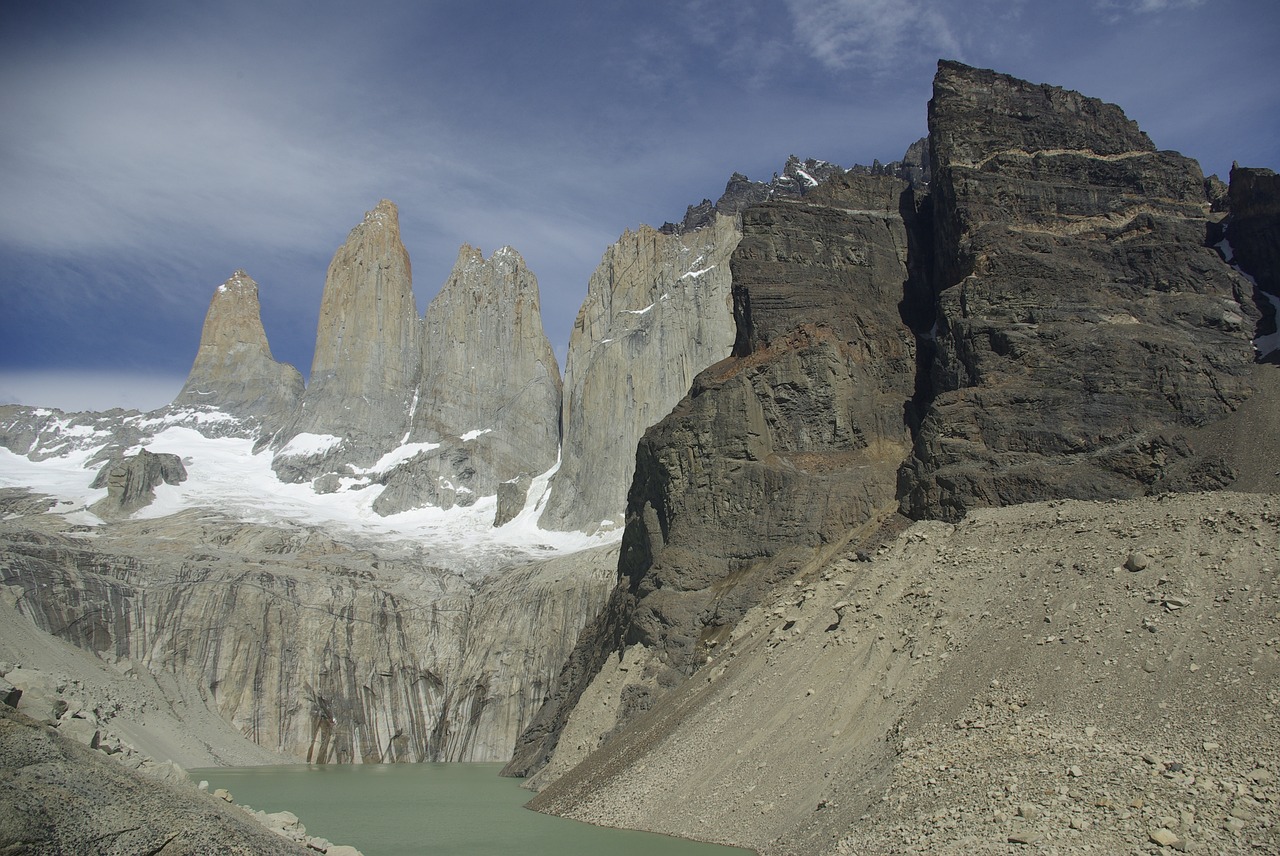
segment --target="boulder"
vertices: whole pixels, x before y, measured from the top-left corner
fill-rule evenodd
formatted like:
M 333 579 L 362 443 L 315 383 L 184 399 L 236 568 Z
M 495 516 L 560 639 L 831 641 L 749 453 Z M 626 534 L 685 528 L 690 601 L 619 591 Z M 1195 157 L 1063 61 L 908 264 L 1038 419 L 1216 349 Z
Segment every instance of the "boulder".
M 161 484 L 178 485 L 187 479 L 186 467 L 177 455 L 166 453 L 152 453 L 144 448 L 136 454 L 104 465 L 90 486 L 94 488 L 107 488 L 109 495 L 90 506 L 93 512 L 104 518 L 126 516 L 150 504 L 155 499 L 155 488 Z

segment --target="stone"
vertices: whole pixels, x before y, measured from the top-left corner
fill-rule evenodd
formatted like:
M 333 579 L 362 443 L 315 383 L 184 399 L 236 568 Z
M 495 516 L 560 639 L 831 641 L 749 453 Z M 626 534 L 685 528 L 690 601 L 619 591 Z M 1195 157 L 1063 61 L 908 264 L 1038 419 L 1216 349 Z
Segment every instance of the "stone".
M 309 383 L 291 422 L 272 440 L 273 468 L 283 481 L 306 482 L 347 462 L 367 467 L 400 443 L 409 427 L 410 411 L 420 371 L 419 319 L 413 294 L 410 260 L 400 237 L 397 207 L 385 198 L 377 204 L 351 232 L 331 260 L 324 285 Z
M 144 448 L 135 455 L 104 465 L 90 486 L 94 488 L 107 488 L 108 495 L 91 506 L 93 512 L 104 518 L 127 516 L 137 510 L 150 504 L 155 499 L 155 488 L 161 484 L 177 485 L 185 481 L 187 474 L 184 464 L 177 455 L 166 453 L 153 453 Z
M 1180 850 L 1185 849 L 1185 844 L 1176 833 L 1169 829 L 1161 827 L 1153 830 L 1149 832 L 1149 839 L 1154 843 L 1163 847 L 1169 847 Z
M 1021 845 L 1032 845 L 1041 842 L 1045 837 L 1043 833 L 1032 831 L 1021 831 L 1011 833 L 1006 837 L 1009 843 Z
M 17 708 L 20 702 L 22 694 L 22 690 L 16 687 L 6 679 L 0 678 L 0 703 L 12 708 Z
M 1139 572 L 1148 568 L 1151 563 L 1150 557 L 1140 552 L 1135 552 L 1129 554 L 1125 562 L 1125 568 L 1132 572 Z
M 946 61 L 939 63 L 929 115 L 933 170 L 931 189 L 934 313 L 932 335 L 922 340 L 931 362 L 922 392 L 913 454 L 901 471 L 901 510 L 912 518 L 958 519 L 968 508 L 1061 498 L 1097 499 L 1223 487 L 1238 475 L 1209 442 L 1200 447 L 1186 428 L 1222 422 L 1253 394 L 1253 350 L 1246 332 L 1259 316 L 1248 281 L 1206 244 L 1210 213 L 1202 174 L 1194 160 L 1159 150 L 1118 107 L 1068 91 Z
M 635 468 L 635 447 L 644 431 L 668 414 L 688 391 L 696 373 L 729 355 L 734 336 L 729 258 L 741 238 L 735 216 L 713 213 L 697 229 L 662 232 L 645 226 L 625 233 L 608 248 L 589 282 L 571 333 L 565 367 L 562 464 L 551 481 L 551 492 L 538 524 L 547 529 L 590 531 L 622 525 L 627 493 Z
M 273 431 L 293 415 L 304 389 L 303 379 L 297 369 L 273 358 L 261 320 L 258 284 L 242 270 L 238 270 L 216 289 L 207 312 L 196 357 L 183 387 L 172 403 L 174 407 L 211 407 L 234 416 L 260 419 L 266 431 Z
M 527 500 L 529 489 L 532 483 L 532 478 L 527 474 L 522 474 L 513 479 L 503 482 L 498 485 L 494 526 L 501 527 L 516 517 L 523 509 Z

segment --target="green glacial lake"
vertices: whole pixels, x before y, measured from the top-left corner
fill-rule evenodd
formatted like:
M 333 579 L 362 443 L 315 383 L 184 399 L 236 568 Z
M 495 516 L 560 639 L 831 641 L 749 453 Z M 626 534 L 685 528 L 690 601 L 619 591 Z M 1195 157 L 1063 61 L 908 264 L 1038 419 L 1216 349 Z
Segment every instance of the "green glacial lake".
M 532 794 L 519 786 L 519 781 L 498 776 L 501 764 L 408 764 L 386 765 L 281 766 L 195 769 L 188 772 L 194 781 L 207 780 L 211 789 L 227 788 L 238 803 L 269 812 L 289 810 L 298 816 L 310 834 L 356 847 L 367 856 L 510 856 L 573 856 L 595 854 L 615 856 L 740 856 L 748 851 L 639 832 L 602 828 L 541 814 L 522 808 Z

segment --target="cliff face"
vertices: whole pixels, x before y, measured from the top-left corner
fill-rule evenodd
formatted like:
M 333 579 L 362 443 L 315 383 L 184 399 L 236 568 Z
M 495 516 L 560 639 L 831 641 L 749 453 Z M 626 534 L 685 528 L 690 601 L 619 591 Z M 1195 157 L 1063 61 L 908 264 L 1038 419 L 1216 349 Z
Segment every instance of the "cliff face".
M 624 234 L 607 252 L 591 278 L 571 335 L 565 370 L 562 464 L 552 481 L 552 490 L 539 524 L 546 528 L 593 530 L 601 524 L 620 525 L 635 464 L 635 445 L 646 428 L 660 420 L 685 395 L 696 372 L 728 355 L 733 337 L 728 260 L 740 237 L 734 217 L 712 214 L 705 226 L 686 232 L 663 233 L 646 227 Z
M 1073 93 L 951 63 L 941 63 L 929 112 L 932 151 L 936 319 L 928 402 L 911 459 L 902 469 L 902 509 L 911 516 L 957 519 L 969 508 L 1059 497 L 1092 498 L 1141 495 L 1151 491 L 1221 487 L 1237 476 L 1212 449 L 1191 444 L 1184 430 L 1227 415 L 1252 393 L 1250 336 L 1258 316 L 1250 284 L 1224 264 L 1208 244 L 1209 204 L 1198 164 L 1173 152 L 1159 152 L 1119 108 Z
M 549 470 L 557 462 L 562 384 L 558 364 L 543 330 L 537 280 L 514 249 L 501 247 L 487 261 L 479 249 L 464 245 L 447 282 L 428 307 L 423 320 L 421 382 L 414 400 L 406 442 L 437 446 L 382 477 L 387 486 L 374 508 L 384 514 L 429 504 L 443 508 L 472 504 L 480 495 L 494 496 L 500 483 Z
M 417 761 L 500 761 L 508 758 L 517 735 L 526 727 L 587 618 L 599 611 L 612 580 L 617 550 L 610 548 L 529 564 L 474 587 L 455 573 L 347 546 L 311 530 L 240 524 L 202 510 L 149 521 L 124 521 L 89 541 L 52 515 L 11 516 L 0 531 L 0 582 L 16 591 L 16 617 L 113 662 L 126 659 L 155 674 L 174 673 L 200 689 L 204 702 L 259 745 L 311 763 Z
M 234 416 L 260 419 L 270 432 L 291 416 L 303 393 L 302 377 L 295 367 L 274 361 L 261 320 L 257 284 L 241 269 L 215 290 L 205 319 L 198 352 L 186 382 L 173 403 L 174 407 L 201 406 L 216 408 Z
M 293 421 L 272 443 L 277 450 L 289 448 L 288 443 L 303 434 L 308 439 L 292 448 L 309 450 L 304 454 L 278 454 L 275 468 L 282 478 L 298 482 L 335 469 L 341 463 L 372 464 L 404 437 L 420 367 L 418 336 L 419 319 L 414 300 L 410 262 L 399 235 L 398 211 L 392 202 L 383 200 L 353 229 L 330 263 L 323 293 L 309 383 Z
M 901 212 L 908 186 L 896 178 L 840 175 L 804 199 L 775 201 L 743 212 L 743 236 L 731 259 L 738 340 L 734 355 L 699 374 L 689 394 L 640 440 L 616 587 L 605 613 L 579 643 L 552 698 L 518 749 L 509 771 L 525 776 L 546 762 L 578 699 L 610 655 L 634 644 L 644 651 L 636 668 L 648 677 L 618 691 L 606 729 L 626 722 L 700 665 L 766 589 L 895 507 L 895 472 L 911 441 L 901 415 L 915 382 L 913 336 L 900 319 L 897 306 L 909 276 L 907 226 Z

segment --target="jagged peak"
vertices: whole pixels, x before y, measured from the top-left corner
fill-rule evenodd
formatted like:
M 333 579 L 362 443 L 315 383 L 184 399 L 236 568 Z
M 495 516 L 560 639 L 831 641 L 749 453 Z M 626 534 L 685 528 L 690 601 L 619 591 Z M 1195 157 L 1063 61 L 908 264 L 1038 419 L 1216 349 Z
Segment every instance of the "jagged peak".
M 233 293 L 238 294 L 251 294 L 256 297 L 258 288 L 256 281 L 251 278 L 244 269 L 238 269 L 224 282 L 218 286 L 216 293 L 221 294 Z
M 388 230 L 397 235 L 399 235 L 398 208 L 395 203 L 387 199 L 382 199 L 371 209 L 365 212 L 362 222 L 356 225 L 350 232 L 347 240 L 349 242 L 361 235 L 371 232 L 383 230 Z

